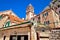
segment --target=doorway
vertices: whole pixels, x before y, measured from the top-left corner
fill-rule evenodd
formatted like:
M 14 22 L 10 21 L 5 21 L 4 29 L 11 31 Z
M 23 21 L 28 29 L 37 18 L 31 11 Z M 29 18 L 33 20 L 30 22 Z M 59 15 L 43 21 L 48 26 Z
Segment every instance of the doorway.
M 28 35 L 11 35 L 10 38 L 10 40 L 28 40 Z

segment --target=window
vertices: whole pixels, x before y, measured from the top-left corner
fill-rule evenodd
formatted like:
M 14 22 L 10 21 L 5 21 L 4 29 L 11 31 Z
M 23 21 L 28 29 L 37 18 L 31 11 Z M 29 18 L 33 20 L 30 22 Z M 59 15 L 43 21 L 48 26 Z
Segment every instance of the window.
M 17 40 L 17 37 L 13 37 L 13 40 Z
M 50 21 L 46 21 L 45 20 L 44 25 L 49 25 L 50 23 Z
M 44 15 L 43 13 L 43 17 L 46 16 L 48 16 L 48 12 L 47 11 Z
M 45 16 L 48 16 L 48 12 L 46 12 Z
M 47 21 L 47 24 L 50 24 L 50 21 Z
M 60 14 L 60 11 L 59 12 Z
M 4 36 L 4 40 L 6 39 L 6 36 Z
M 43 16 L 44 18 L 44 13 Z
M 17 40 L 17 36 L 16 35 L 12 35 L 11 37 L 10 35 L 10 40 Z
M 46 21 L 45 20 L 44 25 L 46 25 Z
M 40 20 L 40 16 L 39 15 L 38 20 Z
M 37 22 L 40 23 L 40 17 L 39 15 L 38 20 Z
M 58 5 L 58 9 L 60 6 L 60 5 Z
M 54 4 L 55 4 L 55 2 L 51 2 Z
M 10 40 L 28 40 L 28 35 L 11 35 L 10 38 Z

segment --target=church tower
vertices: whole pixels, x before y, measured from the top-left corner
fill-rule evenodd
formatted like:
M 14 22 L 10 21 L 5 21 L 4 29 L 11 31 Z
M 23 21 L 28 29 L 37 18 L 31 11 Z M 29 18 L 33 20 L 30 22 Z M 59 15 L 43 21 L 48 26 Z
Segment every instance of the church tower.
M 34 9 L 32 5 L 30 4 L 29 4 L 26 10 L 26 20 L 30 20 L 34 15 Z

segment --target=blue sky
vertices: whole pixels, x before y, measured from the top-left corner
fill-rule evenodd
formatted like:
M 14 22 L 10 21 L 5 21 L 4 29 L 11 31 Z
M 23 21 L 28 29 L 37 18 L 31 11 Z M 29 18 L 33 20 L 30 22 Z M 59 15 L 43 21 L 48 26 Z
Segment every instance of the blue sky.
M 26 14 L 26 7 L 31 3 L 33 5 L 35 12 L 36 16 L 37 15 L 42 12 L 44 8 L 48 5 L 50 5 L 48 4 L 52 1 L 50 0 L 0 0 L 0 11 L 11 10 L 19 17 L 21 18 L 25 18 Z

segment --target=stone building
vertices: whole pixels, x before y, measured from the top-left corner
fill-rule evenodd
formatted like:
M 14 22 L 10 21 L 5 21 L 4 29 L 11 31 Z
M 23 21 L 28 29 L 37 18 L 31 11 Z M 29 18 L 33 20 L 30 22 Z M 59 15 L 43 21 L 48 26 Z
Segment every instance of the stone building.
M 15 15 L 13 15 L 12 11 L 8 10 L 10 11 L 5 11 L 8 13 L 5 14 L 4 12 L 0 12 L 2 13 L 0 16 L 0 23 L 1 21 L 0 26 L 0 40 L 37 40 L 36 32 L 35 31 L 33 27 L 31 22 L 29 21 L 23 20 L 19 18 Z
M 26 18 L 26 20 L 21 19 L 16 16 L 11 10 L 7 10 L 7 11 L 0 12 L 1 13 L 0 16 L 0 40 L 37 40 L 37 36 L 33 25 L 32 24 L 29 20 L 34 16 L 34 10 L 31 4 L 29 4 L 29 5 L 26 12 L 27 13 Z
M 52 0 L 52 2 L 50 3 L 50 7 L 57 13 L 59 14 L 59 17 L 60 17 L 60 0 Z M 60 18 L 59 19 L 60 19 Z
M 44 11 L 43 11 L 39 14 L 33 17 L 31 20 L 33 20 L 34 26 L 35 29 L 38 35 L 40 40 L 49 40 L 50 32 L 51 28 L 55 28 L 59 27 L 60 23 L 59 22 L 59 15 L 53 10 L 52 10 L 49 6 L 45 8 Z M 48 31 L 48 32 L 47 33 L 47 31 Z M 40 36 L 39 37 L 39 35 L 40 35 Z
M 59 15 L 53 10 L 49 7 L 46 7 L 42 13 L 40 14 L 41 18 L 41 23 L 45 25 L 46 26 L 53 28 L 58 26 L 59 24 Z
M 49 35 L 49 40 L 60 40 L 60 26 L 59 28 L 55 28 L 51 29 L 50 36 Z
M 30 23 L 26 24 L 13 25 L 6 28 L 0 28 L 0 40 L 31 40 L 33 39 L 29 39 L 31 38 L 31 34 L 30 36 L 31 32 L 30 26 L 31 28 Z
M 51 29 L 49 28 L 55 28 L 59 27 L 59 17 L 58 13 L 56 13 L 53 9 L 52 10 L 49 6 L 44 9 L 44 11 L 43 11 L 37 15 L 34 14 L 34 8 L 30 3 L 27 7 L 26 12 L 26 18 L 24 19 L 25 18 L 22 19 L 18 18 L 11 10 L 3 11 L 5 12 L 0 12 L 0 40 L 49 40 L 50 33 Z

